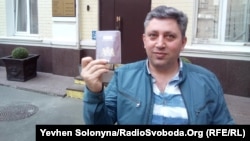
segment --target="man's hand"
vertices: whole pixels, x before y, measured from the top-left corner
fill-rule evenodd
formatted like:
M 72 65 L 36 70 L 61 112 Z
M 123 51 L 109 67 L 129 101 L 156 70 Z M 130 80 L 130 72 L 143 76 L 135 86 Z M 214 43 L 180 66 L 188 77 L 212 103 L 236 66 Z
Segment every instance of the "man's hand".
M 109 70 L 108 61 L 104 59 L 101 59 L 93 60 L 93 58 L 89 57 L 83 57 L 81 61 L 82 70 L 81 71 L 81 75 L 88 89 L 93 92 L 97 93 L 101 91 L 102 91 L 102 87 L 103 87 L 101 78 L 102 74 L 108 72 Z

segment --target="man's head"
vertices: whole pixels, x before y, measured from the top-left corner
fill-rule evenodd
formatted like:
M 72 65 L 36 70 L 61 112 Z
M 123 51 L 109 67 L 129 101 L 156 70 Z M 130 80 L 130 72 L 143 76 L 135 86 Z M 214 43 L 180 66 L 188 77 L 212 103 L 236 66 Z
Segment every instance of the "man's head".
M 185 35 L 188 19 L 186 15 L 182 12 L 174 8 L 170 7 L 163 6 L 159 6 L 154 9 L 150 12 L 148 14 L 145 20 L 145 30 L 143 36 L 144 47 L 146 51 L 148 58 L 150 66 L 154 68 L 165 70 L 178 67 L 178 60 L 180 53 L 184 48 L 186 44 L 187 39 Z
M 183 12 L 176 9 L 172 7 L 163 6 L 159 6 L 157 7 L 148 13 L 145 19 L 144 23 L 144 27 L 145 29 L 149 22 L 150 21 L 154 18 L 160 19 L 164 19 L 169 18 L 174 19 L 176 20 L 181 31 L 183 37 L 185 37 L 186 30 L 188 22 L 188 18 L 187 18 L 186 14 L 183 13 Z

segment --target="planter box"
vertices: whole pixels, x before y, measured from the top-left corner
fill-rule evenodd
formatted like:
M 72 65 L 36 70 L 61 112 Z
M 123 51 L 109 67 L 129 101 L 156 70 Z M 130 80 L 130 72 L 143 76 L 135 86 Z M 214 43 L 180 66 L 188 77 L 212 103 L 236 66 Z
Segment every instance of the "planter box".
M 10 56 L 2 57 L 1 59 L 4 63 L 6 68 L 7 78 L 7 80 L 14 81 L 26 81 L 35 77 L 36 77 L 37 73 L 37 61 L 40 55 L 36 54 L 29 54 L 29 55 L 27 58 L 23 59 L 15 59 Z

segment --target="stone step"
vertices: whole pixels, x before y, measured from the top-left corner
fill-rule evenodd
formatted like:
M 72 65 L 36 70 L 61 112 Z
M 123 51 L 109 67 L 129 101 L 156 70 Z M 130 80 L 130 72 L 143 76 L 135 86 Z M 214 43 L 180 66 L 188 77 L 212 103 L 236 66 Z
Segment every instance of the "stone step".
M 66 93 L 67 97 L 75 98 L 79 99 L 83 99 L 84 91 L 84 84 L 74 84 L 76 83 L 73 84 L 69 87 L 66 89 Z
M 74 82 L 75 84 L 79 84 L 84 85 L 85 84 L 81 76 L 79 76 L 81 75 L 77 76 L 74 78 Z
M 67 97 L 77 98 L 79 99 L 83 99 L 83 94 L 84 94 L 83 90 L 85 85 L 85 83 L 83 79 L 80 75 L 76 76 L 74 79 L 74 83 L 66 89 L 66 93 Z M 103 75 L 102 76 L 102 80 L 104 84 L 104 86 L 108 86 L 107 85 L 111 79 L 114 73 L 114 71 L 109 71 L 111 72 L 108 72 Z

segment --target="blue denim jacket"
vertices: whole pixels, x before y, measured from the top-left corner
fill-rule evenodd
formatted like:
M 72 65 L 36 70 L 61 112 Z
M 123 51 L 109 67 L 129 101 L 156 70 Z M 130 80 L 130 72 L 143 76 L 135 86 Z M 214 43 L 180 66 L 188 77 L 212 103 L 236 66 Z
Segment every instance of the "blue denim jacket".
M 104 89 L 101 93 L 93 93 L 86 87 L 84 88 L 83 109 L 83 115 L 85 124 L 127 124 L 131 125 L 133 124 L 142 125 L 151 124 L 154 100 L 152 89 L 151 75 L 147 71 L 146 60 L 136 62 L 124 65 L 116 69 L 113 77 L 109 83 L 108 87 Z M 234 124 L 234 121 L 230 114 L 224 98 L 224 94 L 220 83 L 214 73 L 200 66 L 183 62 L 182 80 L 178 83 L 181 90 L 188 114 L 189 124 Z

